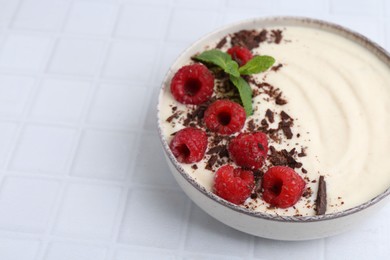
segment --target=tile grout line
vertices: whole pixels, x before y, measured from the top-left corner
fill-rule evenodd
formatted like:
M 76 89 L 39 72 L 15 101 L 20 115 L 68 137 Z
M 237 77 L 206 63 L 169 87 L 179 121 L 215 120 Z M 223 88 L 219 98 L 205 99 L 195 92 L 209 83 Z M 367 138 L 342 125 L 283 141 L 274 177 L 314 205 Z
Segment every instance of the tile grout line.
M 18 124 L 16 129 L 16 133 L 13 138 L 13 141 L 8 150 L 6 153 L 5 158 L 3 165 L 4 173 L 0 175 L 0 188 L 7 174 L 6 169 L 7 171 L 7 166 L 11 158 L 10 158 L 15 145 L 16 145 L 18 139 L 22 128 L 21 124 Z M 10 18 L 10 19 L 4 28 L 4 37 L 2 38 L 6 39 L 9 36 L 11 29 L 12 24 L 16 17 L 21 7 L 23 0 L 19 0 L 15 8 L 14 12 Z M 2 49 L 3 45 L 5 44 L 5 40 L 1 40 L 3 41 L 0 41 L 0 48 Z M 29 97 L 30 99 L 31 94 L 31 92 Z
M 178 248 L 178 252 L 181 257 L 184 258 L 186 253 L 186 246 L 187 238 L 190 222 L 190 218 L 193 206 L 193 202 L 187 196 L 187 200 L 191 201 L 189 202 L 191 203 L 187 203 L 187 206 L 184 213 L 184 220 L 185 220 L 183 224 L 182 229 L 180 236 L 180 243 Z
M 250 235 L 249 247 L 247 259 L 253 259 L 255 254 L 255 243 L 256 237 L 254 235 Z
M 178 251 L 180 256 L 184 259 L 187 253 L 186 249 L 186 245 L 188 234 L 190 222 L 190 218 L 193 206 L 193 202 L 187 196 L 187 198 L 190 202 L 185 210 L 185 215 L 184 219 L 185 219 L 183 226 L 183 230 L 181 231 L 180 240 L 179 250 Z M 219 16 L 217 20 L 216 19 L 216 24 L 220 25 L 218 24 L 223 20 L 222 13 L 223 15 L 222 9 L 223 9 L 225 13 L 227 9 L 227 1 L 225 1 L 224 8 L 219 9 L 218 12 Z M 168 33 L 167 31 L 164 43 L 165 44 L 168 38 Z M 171 23 L 172 17 L 172 13 L 170 19 L 169 25 Z
M 51 238 L 51 233 L 55 226 L 56 221 L 58 217 L 60 210 L 64 200 L 65 193 L 69 185 L 65 181 L 67 177 L 66 171 L 69 166 L 70 161 L 71 153 L 75 147 L 75 143 L 77 143 L 77 137 L 78 139 L 77 132 L 73 137 L 74 144 L 71 146 L 67 161 L 65 163 L 63 170 L 64 176 L 59 176 L 64 178 L 56 178 L 60 184 L 60 188 L 57 194 L 54 205 L 51 209 L 49 215 L 49 221 L 47 225 L 46 229 L 42 237 L 43 243 L 38 254 L 39 259 L 44 259 L 47 255 L 47 251 L 52 239 Z M 61 24 L 55 33 L 55 39 L 52 47 L 52 51 L 50 56 L 47 61 L 43 71 L 42 75 L 40 75 L 42 82 L 48 74 L 49 67 L 52 61 L 60 41 L 64 34 L 64 29 L 69 17 L 71 10 L 73 6 L 74 0 L 70 0 L 67 7 L 64 18 Z
M 129 198 L 131 191 L 134 186 L 131 181 L 135 172 L 130 170 L 135 168 L 135 162 L 129 161 L 125 171 L 126 175 L 124 179 L 123 178 L 124 186 L 122 193 L 123 193 L 119 204 L 117 210 L 114 223 L 112 230 L 111 238 L 109 244 L 106 259 L 113 259 L 116 253 L 117 243 L 119 240 L 121 228 L 123 224 L 124 219 L 126 210 L 127 202 Z M 119 25 L 120 20 L 123 15 L 124 5 L 122 1 L 117 5 L 119 6 L 117 15 L 116 20 L 113 24 L 113 28 L 111 33 L 111 37 L 110 41 L 112 46 L 115 39 L 114 37 L 116 32 Z M 135 140 L 133 144 L 136 150 L 138 151 L 141 141 L 141 137 L 143 134 L 143 127 L 141 127 L 142 130 L 137 132 L 135 136 Z M 146 119 L 147 109 L 144 109 L 142 114 L 139 118 L 138 123 L 139 125 L 143 124 Z M 152 89 L 148 88 L 148 93 L 145 104 L 149 104 L 151 97 Z M 148 85 L 152 80 L 151 76 L 146 83 Z M 101 75 L 105 67 L 104 64 L 100 73 Z M 154 64 L 153 73 L 155 73 L 156 64 Z M 136 158 L 137 154 L 134 155 Z M 108 58 L 109 53 L 107 53 Z

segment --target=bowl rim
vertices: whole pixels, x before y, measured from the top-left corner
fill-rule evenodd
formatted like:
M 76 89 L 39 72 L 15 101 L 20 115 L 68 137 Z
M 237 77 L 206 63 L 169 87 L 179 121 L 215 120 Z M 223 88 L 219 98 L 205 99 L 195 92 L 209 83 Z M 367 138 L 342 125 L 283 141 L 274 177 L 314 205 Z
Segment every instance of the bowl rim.
M 378 195 L 368 201 L 354 207 L 341 211 L 322 215 L 306 216 L 286 216 L 274 215 L 262 212 L 256 212 L 234 204 L 227 201 L 214 194 L 213 192 L 207 190 L 189 175 L 176 159 L 170 149 L 167 141 L 163 134 L 160 117 L 160 110 L 161 98 L 172 70 L 173 65 L 177 63 L 191 48 L 197 45 L 204 40 L 220 32 L 228 30 L 232 27 L 239 26 L 246 26 L 250 29 L 253 24 L 263 23 L 266 26 L 274 26 L 280 23 L 290 23 L 294 25 L 298 25 L 319 29 L 337 34 L 352 40 L 356 40 L 355 42 L 371 52 L 375 55 L 390 67 L 390 54 L 383 48 L 376 43 L 359 33 L 337 24 L 330 22 L 318 19 L 300 16 L 269 16 L 265 17 L 253 18 L 232 23 L 216 29 L 206 34 L 187 47 L 175 60 L 171 65 L 166 74 L 160 87 L 159 91 L 157 107 L 157 124 L 160 141 L 167 156 L 172 164 L 184 179 L 188 182 L 204 196 L 219 204 L 239 213 L 247 215 L 251 217 L 258 218 L 265 220 L 281 222 L 297 223 L 314 222 L 330 220 L 347 216 L 361 211 L 376 204 L 385 198 L 390 195 L 390 187 Z

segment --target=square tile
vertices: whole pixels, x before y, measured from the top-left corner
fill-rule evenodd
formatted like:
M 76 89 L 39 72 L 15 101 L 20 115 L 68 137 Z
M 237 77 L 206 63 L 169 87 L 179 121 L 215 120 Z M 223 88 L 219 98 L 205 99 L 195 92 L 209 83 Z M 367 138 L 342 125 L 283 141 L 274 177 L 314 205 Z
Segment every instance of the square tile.
M 244 259 L 240 257 L 226 256 L 208 255 L 192 254 L 190 253 L 183 257 L 184 260 L 200 260 L 198 259 L 205 260 L 241 260 Z M 245 254 L 246 253 L 242 253 L 243 257 Z
M 226 5 L 226 1 L 224 0 L 200 0 L 196 1 L 188 0 L 176 0 L 175 2 L 175 6 L 191 8 L 204 9 L 221 9 L 225 7 Z M 258 1 L 253 1 L 256 2 L 260 2 Z M 243 2 L 242 0 L 239 2 Z
M 45 254 L 45 260 L 105 260 L 107 252 L 106 248 L 102 247 L 80 244 L 69 243 L 63 242 L 52 242 L 49 246 Z
M 102 40 L 83 39 L 71 38 L 63 38 L 59 43 L 51 60 L 49 68 L 49 72 L 54 73 L 67 74 L 71 74 L 85 76 L 92 75 L 96 72 L 98 68 L 98 64 L 102 58 L 105 44 Z
M 140 83 L 146 82 L 151 76 L 150 74 L 155 65 L 159 46 L 154 42 L 134 40 L 132 41 L 117 41 L 113 43 L 109 52 L 109 55 L 106 61 L 103 76 L 111 78 L 133 79 L 142 81 Z
M 376 15 L 376 16 L 381 13 L 382 4 L 381 0 L 362 1 L 350 0 L 330 0 L 330 3 L 331 13 L 340 14 L 357 14 L 372 15 Z
M 176 40 L 180 41 L 191 42 L 199 38 L 205 34 L 211 31 L 217 27 L 217 19 L 219 15 L 218 11 L 202 10 L 186 9 L 176 8 L 172 15 L 168 37 L 169 40 Z
M 279 0 L 279 9 L 286 10 L 290 10 L 296 12 L 307 12 L 305 13 L 314 12 L 327 11 L 327 4 L 328 0 L 318 0 L 314 1 L 310 0 L 297 0 L 293 1 L 285 0 Z
M 156 116 L 157 112 L 157 108 L 156 105 L 158 101 L 159 91 L 160 89 L 156 87 L 152 90 L 152 92 L 151 97 L 147 106 L 147 108 L 144 108 L 147 110 L 144 122 L 143 123 L 144 128 L 150 130 L 155 131 L 157 128 L 157 120 Z
M 140 249 L 133 249 L 129 250 L 129 249 L 124 250 L 122 249 L 117 251 L 113 260 L 127 260 L 132 259 L 153 260 L 157 259 L 162 260 L 177 260 L 178 258 L 174 255 L 169 253 L 163 252 L 156 250 L 153 251 L 149 249 L 142 250 Z
M 11 21 L 14 16 L 14 15 L 18 8 L 19 4 L 19 2 L 18 1 L 0 0 L 0 7 L 1 5 L 0 12 L 0 29 L 6 28 Z
M 249 248 L 250 235 L 244 233 L 233 229 L 219 222 L 194 205 L 193 204 L 190 216 L 189 223 L 191 223 L 188 228 L 188 232 L 187 232 L 185 249 L 189 251 L 196 252 L 210 253 L 234 256 L 242 256 L 243 252 L 248 252 Z M 213 246 L 209 246 L 212 242 Z
M 119 242 L 135 245 L 164 248 L 178 248 L 181 237 L 181 232 L 185 219 L 186 204 L 190 203 L 184 193 L 176 191 L 160 190 L 151 190 L 147 189 L 143 190 L 137 189 L 130 192 L 123 221 L 120 231 Z
M 35 79 L 27 77 L 6 75 L 0 75 L 0 116 L 5 116 L 16 117 L 21 116 L 23 112 L 26 104 L 30 96 L 35 83 Z
M 48 37 L 40 36 L 41 37 L 34 36 L 30 36 L 19 34 L 10 34 L 5 40 L 2 47 L 0 49 L 0 68 L 11 69 L 25 70 L 32 71 L 40 71 L 45 64 L 52 44 L 52 39 Z
M 68 9 L 69 4 L 70 0 L 24 0 L 21 5 L 12 24 L 13 28 L 29 29 L 50 30 L 54 30 L 58 29 L 61 25 Z
M 228 6 L 237 9 L 243 8 L 248 9 L 254 9 L 258 10 L 260 9 L 262 10 L 267 9 L 271 9 L 277 7 L 277 4 L 279 0 L 277 1 L 268 1 L 248 0 L 244 0 L 238 1 L 232 0 L 228 0 Z
M 43 82 L 30 112 L 30 117 L 52 121 L 69 122 L 79 120 L 84 109 L 90 89 L 90 82 L 66 80 L 54 79 L 45 79 Z
M 350 231 L 336 236 L 325 239 L 325 251 L 324 253 L 328 259 L 340 259 L 340 252 L 345 252 L 344 256 L 348 255 L 348 259 L 383 259 L 387 259 L 390 254 L 390 247 L 387 245 L 390 238 L 390 226 L 388 221 L 390 217 L 390 207 L 387 206 L 381 209 L 375 214 L 371 216 L 364 222 L 355 227 Z
M 323 255 L 323 240 L 299 241 L 281 241 L 271 240 L 260 238 L 256 238 L 254 248 L 254 256 L 261 259 L 267 259 L 271 258 L 275 260 L 290 259 L 311 259 L 315 256 L 319 257 Z
M 125 5 L 123 9 L 121 10 L 121 14 L 117 25 L 116 34 L 117 36 L 128 37 L 138 39 L 163 39 L 167 29 L 170 15 L 170 8 L 159 7 L 149 6 L 145 6 Z
M 161 144 L 158 136 L 154 134 L 143 134 L 140 140 L 140 144 L 135 162 L 135 167 L 133 175 L 133 182 L 142 184 L 151 185 L 155 185 L 159 187 L 166 186 L 177 187 L 177 184 L 172 175 L 163 154 Z
M 13 123 L 0 122 L 0 165 L 4 165 L 4 164 L 6 160 L 7 156 L 12 144 L 15 142 L 14 137 L 15 137 L 18 125 Z
M 267 9 L 260 14 L 259 13 L 257 9 L 228 9 L 223 15 L 223 20 L 224 24 L 228 24 L 238 22 L 244 20 L 258 18 L 275 15 L 280 15 L 280 11 L 274 11 L 274 9 Z
M 2 185 L 2 188 L 0 192 L 0 227 L 7 230 L 15 230 L 21 232 L 32 232 L 37 233 L 44 232 L 47 226 L 52 207 L 53 207 L 60 185 L 57 181 L 54 181 L 42 179 L 31 179 L 15 177 L 7 177 Z
M 159 63 L 158 70 L 156 74 L 156 81 L 152 83 L 154 83 L 159 86 L 160 86 L 163 81 L 163 80 L 169 69 L 173 63 L 179 56 L 188 46 L 188 44 L 186 43 L 170 42 L 166 42 L 164 46 L 164 51 L 161 53 L 161 57 Z
M 46 126 L 30 125 L 26 127 L 21 135 L 16 151 L 11 161 L 10 169 L 17 170 L 35 172 L 41 172 L 57 174 L 64 173 L 66 169 L 70 154 L 72 149 L 76 131 L 72 129 Z
M 136 135 L 131 133 L 122 133 L 88 130 L 82 137 L 73 167 L 73 174 L 77 176 L 96 178 L 112 179 L 115 180 L 124 178 L 129 166 L 134 160 Z
M 9 260 L 35 260 L 39 249 L 40 244 L 39 241 L 33 240 L 27 240 L 4 238 L 0 238 L 0 259 Z
M 117 11 L 117 7 L 113 4 L 107 3 L 103 3 L 88 1 L 81 1 L 77 2 L 74 2 L 67 20 L 65 27 L 66 32 L 86 34 L 105 35 L 109 34 L 114 24 L 115 15 Z
M 75 183 L 69 185 L 64 195 L 64 198 L 54 230 L 54 234 L 58 235 L 74 237 L 74 236 L 98 239 L 109 239 L 112 234 L 114 223 L 122 192 L 121 188 L 117 186 L 98 185 L 79 183 Z
M 163 0 L 165 1 L 157 0 L 122 0 L 123 2 L 132 4 L 137 5 L 144 5 L 153 6 L 162 5 L 167 6 L 171 4 L 173 0 Z
M 89 113 L 88 121 L 95 124 L 104 124 L 126 126 L 126 127 L 130 126 L 134 128 L 139 129 L 141 122 L 144 118 L 144 112 L 146 108 L 145 104 L 148 97 L 149 90 L 145 85 L 137 83 L 130 83 L 126 85 L 120 84 L 110 84 L 106 83 L 100 85 L 97 91 Z

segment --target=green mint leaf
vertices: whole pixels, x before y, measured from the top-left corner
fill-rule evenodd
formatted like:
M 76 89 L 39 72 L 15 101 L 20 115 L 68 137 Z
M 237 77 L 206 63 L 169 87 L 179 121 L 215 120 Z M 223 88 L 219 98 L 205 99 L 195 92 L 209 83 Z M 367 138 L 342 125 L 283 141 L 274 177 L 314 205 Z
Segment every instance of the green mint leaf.
M 235 77 L 239 77 L 240 75 L 239 71 L 239 67 L 238 63 L 232 60 L 233 61 L 229 61 L 226 65 L 226 68 L 223 70 L 227 73 Z
M 246 75 L 255 74 L 266 71 L 268 69 L 274 64 L 275 60 L 273 57 L 269 56 L 255 56 L 244 65 L 243 66 L 239 68 L 239 73 L 242 75 Z
M 236 77 L 232 75 L 230 75 L 230 79 L 233 84 L 235 85 L 239 92 L 240 97 L 244 107 L 246 114 L 247 117 L 251 115 L 252 115 L 252 90 L 247 81 L 240 77 Z
M 195 59 L 201 61 L 208 63 L 211 63 L 218 66 L 224 70 L 227 73 L 236 77 L 239 77 L 238 66 L 238 64 L 234 61 L 232 59 L 230 55 L 226 53 L 216 49 L 212 49 L 214 50 L 209 50 L 202 53 L 196 56 Z

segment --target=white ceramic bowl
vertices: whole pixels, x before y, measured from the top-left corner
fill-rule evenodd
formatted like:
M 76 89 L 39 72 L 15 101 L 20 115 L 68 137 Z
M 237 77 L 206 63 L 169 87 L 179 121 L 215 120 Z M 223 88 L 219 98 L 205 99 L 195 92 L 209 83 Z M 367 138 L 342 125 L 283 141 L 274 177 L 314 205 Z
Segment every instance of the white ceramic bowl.
M 160 137 L 165 155 L 173 176 L 184 191 L 200 208 L 218 220 L 238 230 L 254 235 L 271 239 L 286 240 L 305 240 L 331 236 L 348 230 L 360 223 L 381 208 L 389 198 L 390 188 L 371 200 L 356 207 L 343 211 L 330 214 L 315 216 L 272 216 L 268 214 L 256 212 L 235 205 L 224 200 L 200 186 L 180 165 L 171 152 L 167 141 L 163 136 L 158 111 L 158 125 Z M 340 26 L 319 20 L 294 17 L 270 17 L 272 18 L 253 19 L 227 26 L 209 34 L 194 43 L 181 54 L 170 68 L 163 82 L 159 100 L 162 98 L 164 89 L 169 87 L 173 74 L 195 53 L 201 51 L 208 42 L 215 41 L 230 33 L 245 29 L 260 28 L 270 26 L 279 26 L 296 25 L 309 27 L 327 31 L 354 41 L 369 50 L 381 60 L 390 66 L 390 56 L 385 50 L 365 37 Z M 160 105 L 159 101 L 158 110 Z

